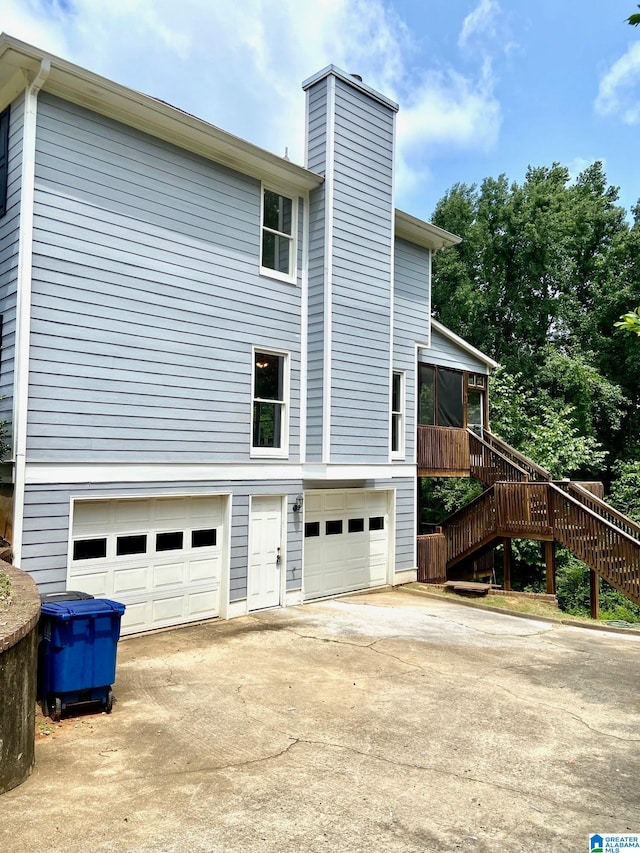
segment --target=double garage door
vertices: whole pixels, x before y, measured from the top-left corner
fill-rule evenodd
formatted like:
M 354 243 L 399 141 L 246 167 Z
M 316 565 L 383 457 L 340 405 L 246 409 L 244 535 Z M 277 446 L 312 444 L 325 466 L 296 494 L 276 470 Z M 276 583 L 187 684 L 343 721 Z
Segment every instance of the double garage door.
M 389 559 L 389 526 L 391 493 L 387 491 L 355 489 L 349 490 L 306 491 L 304 503 L 305 520 L 304 527 L 304 596 L 305 600 L 383 585 L 387 583 Z
M 225 497 L 215 496 L 142 499 L 84 500 L 74 502 L 71 549 L 67 585 L 69 589 L 76 589 L 122 602 L 127 608 L 122 621 L 122 633 L 132 633 L 211 617 L 219 615 Z

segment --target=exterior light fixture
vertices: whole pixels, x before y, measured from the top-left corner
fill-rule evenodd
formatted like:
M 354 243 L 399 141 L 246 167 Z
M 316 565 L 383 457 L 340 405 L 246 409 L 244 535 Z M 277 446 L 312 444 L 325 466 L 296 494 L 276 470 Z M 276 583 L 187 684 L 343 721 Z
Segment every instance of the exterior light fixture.
M 293 512 L 298 513 L 302 510 L 304 499 L 302 494 L 299 494 L 296 498 L 293 507 Z

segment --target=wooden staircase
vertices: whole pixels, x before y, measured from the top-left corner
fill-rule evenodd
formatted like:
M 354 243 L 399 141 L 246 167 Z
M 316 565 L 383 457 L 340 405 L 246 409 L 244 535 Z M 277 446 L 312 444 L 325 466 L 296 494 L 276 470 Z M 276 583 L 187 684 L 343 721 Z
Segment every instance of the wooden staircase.
M 590 488 L 569 480 L 554 481 L 550 474 L 486 430 L 482 438 L 469 431 L 470 472 L 485 486 L 485 492 L 442 523 L 442 532 L 446 546 L 446 565 L 447 571 L 493 548 L 504 539 L 525 538 L 560 543 L 601 577 L 635 603 L 640 605 L 640 526 L 610 506 Z

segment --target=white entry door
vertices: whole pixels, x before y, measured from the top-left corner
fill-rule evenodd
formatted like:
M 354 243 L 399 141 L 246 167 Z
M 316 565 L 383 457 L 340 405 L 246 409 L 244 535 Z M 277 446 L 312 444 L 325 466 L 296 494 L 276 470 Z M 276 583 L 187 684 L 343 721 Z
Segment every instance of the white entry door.
M 284 550 L 282 546 L 282 496 L 256 496 L 251 499 L 249 542 L 248 609 L 253 610 L 276 607 L 280 604 L 281 585 L 284 568 Z

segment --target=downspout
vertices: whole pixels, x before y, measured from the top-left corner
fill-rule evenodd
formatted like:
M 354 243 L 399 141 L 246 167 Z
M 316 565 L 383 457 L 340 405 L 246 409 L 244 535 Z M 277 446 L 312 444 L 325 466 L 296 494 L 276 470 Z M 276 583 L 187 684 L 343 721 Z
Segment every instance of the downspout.
M 50 60 L 43 58 L 37 75 L 25 92 L 22 155 L 20 221 L 18 260 L 15 351 L 16 361 L 14 377 L 14 482 L 13 561 L 15 566 L 20 568 L 22 555 L 26 467 L 27 420 L 28 406 L 32 271 L 34 206 L 35 196 L 35 173 L 37 106 L 38 94 L 49 76 L 51 68 Z

